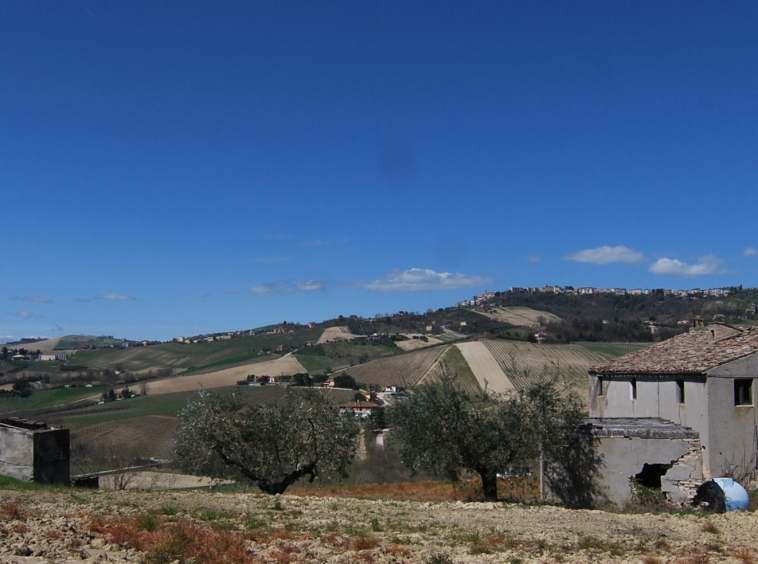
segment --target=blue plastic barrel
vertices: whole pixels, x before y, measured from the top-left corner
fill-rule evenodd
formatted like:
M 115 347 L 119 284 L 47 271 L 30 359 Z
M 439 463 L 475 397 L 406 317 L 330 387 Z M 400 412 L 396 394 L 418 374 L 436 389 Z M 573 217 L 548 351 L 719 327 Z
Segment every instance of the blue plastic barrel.
M 749 496 L 747 492 L 739 483 L 735 482 L 732 478 L 721 477 L 719 478 L 715 478 L 714 480 L 724 492 L 726 500 L 726 511 L 741 510 L 747 510 L 750 502 Z

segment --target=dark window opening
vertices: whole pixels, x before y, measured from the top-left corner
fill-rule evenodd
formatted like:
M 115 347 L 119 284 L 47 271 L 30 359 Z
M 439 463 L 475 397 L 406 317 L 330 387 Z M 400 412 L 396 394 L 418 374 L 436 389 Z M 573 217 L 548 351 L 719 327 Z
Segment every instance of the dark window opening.
M 631 386 L 630 390 L 631 394 L 631 399 L 636 401 L 637 397 L 637 380 L 633 378 L 630 382 L 630 386 Z
M 639 485 L 647 488 L 656 489 L 661 489 L 662 483 L 662 478 L 668 470 L 672 468 L 673 464 L 649 464 L 645 463 L 643 467 L 642 471 L 634 476 L 634 481 Z
M 735 406 L 749 406 L 753 405 L 753 397 L 752 390 L 753 378 L 748 378 L 746 379 L 734 379 L 734 402 Z
M 605 382 L 603 377 L 598 377 L 598 396 L 603 396 L 604 394 L 604 386 Z
M 684 380 L 680 380 L 676 380 L 677 390 L 677 399 L 679 404 L 685 404 L 685 385 Z

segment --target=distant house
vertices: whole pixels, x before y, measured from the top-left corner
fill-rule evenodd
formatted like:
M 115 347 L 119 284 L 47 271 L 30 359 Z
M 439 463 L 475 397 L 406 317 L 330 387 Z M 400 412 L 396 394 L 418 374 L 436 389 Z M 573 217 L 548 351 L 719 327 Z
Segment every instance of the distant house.
M 356 402 L 351 402 L 340 405 L 339 408 L 341 414 L 351 414 L 361 418 L 367 418 L 378 413 L 383 408 L 378 404 L 373 402 L 363 401 L 358 401 Z
M 655 487 L 660 487 L 673 499 L 681 500 L 692 494 L 695 483 L 728 474 L 738 479 L 754 477 L 758 469 L 758 418 L 755 407 L 755 379 L 758 374 L 758 328 L 741 329 L 721 324 L 704 326 L 701 320 L 696 320 L 690 332 L 676 336 L 651 347 L 618 358 L 590 370 L 590 423 L 597 429 L 616 429 L 600 440 L 600 448 L 612 470 L 604 471 L 607 497 L 616 502 L 629 494 L 628 479 L 636 477 Z M 619 483 L 611 485 L 613 474 L 625 481 L 626 491 L 619 491 Z

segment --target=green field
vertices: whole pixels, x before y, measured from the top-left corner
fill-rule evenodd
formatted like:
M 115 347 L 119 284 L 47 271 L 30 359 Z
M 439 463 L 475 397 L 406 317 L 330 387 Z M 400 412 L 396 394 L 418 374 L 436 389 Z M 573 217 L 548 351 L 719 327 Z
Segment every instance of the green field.
M 465 392 L 473 395 L 480 394 L 482 391 L 477 379 L 469 366 L 460 350 L 454 346 L 446 348 L 435 365 L 426 373 L 420 382 L 428 382 L 437 380 L 443 375 L 447 375 L 454 376 L 456 381 Z
M 361 364 L 380 358 L 389 357 L 402 354 L 402 351 L 395 346 L 390 346 L 366 339 L 356 339 L 349 341 L 340 341 L 320 344 L 314 347 L 305 348 L 294 355 L 308 372 L 319 372 L 327 369 L 336 370 Z
M 407 388 L 417 384 L 445 350 L 445 346 L 430 347 L 354 366 L 344 370 L 354 377 L 356 381 L 368 384 L 374 384 L 382 386 L 396 385 Z
M 144 347 L 139 346 L 122 349 L 102 349 L 77 351 L 70 363 L 96 369 L 116 369 L 136 371 L 160 368 L 171 368 L 179 372 L 206 370 L 210 368 L 217 369 L 247 362 L 262 355 L 264 350 L 272 350 L 281 345 L 296 347 L 302 346 L 308 341 L 316 341 L 324 330 L 320 328 L 309 329 L 305 328 L 292 333 L 266 334 L 215 341 L 189 344 L 175 343 L 166 343 Z
M 110 388 L 101 386 L 89 388 L 80 387 L 72 388 L 61 388 L 35 391 L 29 398 L 0 398 L 0 415 L 7 416 L 28 415 L 40 411 L 72 404 L 85 398 L 94 397 L 93 402 L 104 392 Z
M 146 416 L 163 415 L 176 417 L 179 411 L 186 405 L 187 401 L 197 397 L 197 391 L 144 396 L 98 405 L 77 410 L 62 411 L 45 415 L 44 420 L 50 424 L 60 425 L 73 430 L 81 429 L 104 422 L 138 418 Z
M 99 348 L 106 347 L 113 347 L 118 345 L 122 341 L 119 339 L 115 339 L 112 337 L 80 335 L 70 335 L 60 339 L 59 343 L 55 346 L 55 350 L 65 350 L 76 349 L 86 345 Z M 29 347 L 34 349 L 33 343 Z

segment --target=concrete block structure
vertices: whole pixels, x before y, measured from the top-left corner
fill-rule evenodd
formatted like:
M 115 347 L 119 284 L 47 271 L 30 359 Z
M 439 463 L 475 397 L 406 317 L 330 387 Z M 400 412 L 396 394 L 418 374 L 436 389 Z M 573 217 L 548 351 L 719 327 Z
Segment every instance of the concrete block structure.
M 42 422 L 12 417 L 0 420 L 0 474 L 12 477 L 22 481 L 31 481 L 44 484 L 59 484 L 70 485 L 70 434 L 68 429 L 52 428 Z

